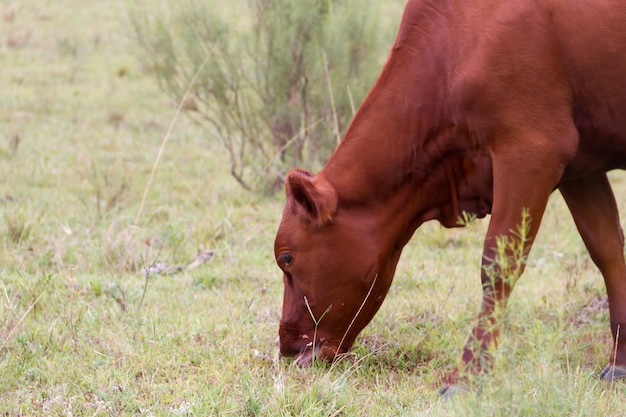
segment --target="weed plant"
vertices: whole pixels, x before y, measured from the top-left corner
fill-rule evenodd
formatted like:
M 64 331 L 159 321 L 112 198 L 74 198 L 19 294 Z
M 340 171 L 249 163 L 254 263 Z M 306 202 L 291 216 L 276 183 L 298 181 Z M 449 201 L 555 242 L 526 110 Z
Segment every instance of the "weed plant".
M 335 0 L 270 0 L 248 0 L 227 6 L 223 3 L 186 1 L 166 4 L 161 7 L 136 7 L 131 20 L 137 43 L 142 51 L 143 61 L 165 92 L 174 100 L 181 103 L 181 109 L 205 128 L 207 138 L 220 143 L 228 156 L 231 174 L 245 189 L 263 192 L 280 190 L 287 169 L 304 164 L 318 166 L 329 157 L 354 113 L 355 107 L 360 102 L 379 73 L 390 43 L 395 25 L 383 26 L 378 11 L 383 7 L 374 1 Z

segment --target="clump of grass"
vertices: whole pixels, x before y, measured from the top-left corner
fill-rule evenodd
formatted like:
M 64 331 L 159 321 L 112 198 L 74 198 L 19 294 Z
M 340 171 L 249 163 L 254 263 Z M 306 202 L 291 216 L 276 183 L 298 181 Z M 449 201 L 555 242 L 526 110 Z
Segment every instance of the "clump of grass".
M 20 135 L 16 132 L 15 132 L 8 136 L 8 148 L 0 147 L 0 155 L 8 160 L 10 160 L 16 156 L 19 147 L 20 141 Z
M 94 162 L 90 162 L 89 167 L 88 180 L 91 186 L 93 203 L 95 206 L 95 222 L 100 221 L 104 216 L 113 212 L 121 207 L 128 196 L 129 186 L 126 167 L 119 166 L 119 164 L 102 163 L 101 165 Z
M 33 223 L 31 218 L 23 211 L 12 211 L 14 212 L 5 213 L 3 217 L 5 222 L 7 237 L 10 242 L 17 245 L 28 240 L 32 236 L 33 228 Z
M 137 227 L 120 225 L 113 222 L 103 234 L 101 258 L 105 266 L 109 269 L 118 272 L 137 272 L 145 265 L 145 257 L 152 249 L 153 245 L 158 244 L 150 232 Z

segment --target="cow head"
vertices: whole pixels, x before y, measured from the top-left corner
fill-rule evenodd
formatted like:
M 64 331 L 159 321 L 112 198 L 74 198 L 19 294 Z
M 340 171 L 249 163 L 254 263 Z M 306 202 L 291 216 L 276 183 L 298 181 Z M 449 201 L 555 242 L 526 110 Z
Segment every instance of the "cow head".
M 340 207 L 337 191 L 321 174 L 315 176 L 305 171 L 293 170 L 286 180 L 286 204 L 275 242 L 275 256 L 277 264 L 283 272 L 284 286 L 284 298 L 279 333 L 280 351 L 283 356 L 297 356 L 296 363 L 306 366 L 316 359 L 329 361 L 348 350 L 352 345 L 357 335 L 371 319 L 379 308 L 388 289 L 400 254 L 398 249 L 384 239 L 380 229 L 386 226 L 375 216 L 367 215 L 356 207 Z

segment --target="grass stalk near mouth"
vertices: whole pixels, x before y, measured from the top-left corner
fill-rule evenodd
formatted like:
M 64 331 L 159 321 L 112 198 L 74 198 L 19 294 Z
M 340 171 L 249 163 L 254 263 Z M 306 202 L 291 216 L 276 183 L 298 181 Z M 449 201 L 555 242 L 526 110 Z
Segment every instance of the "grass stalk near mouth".
M 148 189 L 147 184 L 160 146 L 177 106 L 161 93 L 138 61 L 127 33 L 127 0 L 92 2 L 42 0 L 0 3 L 0 92 L 0 219 L 0 366 L 0 415 L 17 416 L 242 416 L 563 416 L 625 416 L 626 390 L 624 383 L 604 384 L 597 377 L 608 360 L 611 343 L 602 279 L 588 257 L 565 206 L 557 194 L 550 203 L 523 277 L 516 286 L 504 319 L 504 332 L 491 378 L 477 391 L 445 403 L 435 394 L 446 373 L 452 370 L 475 318 L 481 295 L 480 256 L 487 221 L 476 221 L 464 229 L 446 230 L 435 224 L 423 225 L 405 250 L 384 305 L 354 344 L 354 360 L 303 369 L 276 360 L 276 339 L 283 288 L 271 249 L 284 201 L 282 194 L 261 197 L 245 192 L 230 176 L 223 149 L 208 142 L 202 131 L 183 116 L 175 124 Z M 210 248 L 215 255 L 200 267 L 171 274 L 151 274 L 146 287 L 145 260 L 171 265 L 183 265 Z M 611 174 L 621 212 L 626 214 L 626 177 L 620 172 Z M 389 25 L 397 25 L 403 5 L 389 2 Z
M 327 307 L 325 311 L 321 314 L 319 318 L 316 318 L 311 308 L 307 297 L 304 295 L 304 301 L 308 311 L 314 323 L 314 327 L 313 340 L 309 343 L 312 351 L 312 363 L 315 363 L 316 359 L 316 351 L 317 333 L 319 325 L 328 312 L 332 309 L 332 304 Z

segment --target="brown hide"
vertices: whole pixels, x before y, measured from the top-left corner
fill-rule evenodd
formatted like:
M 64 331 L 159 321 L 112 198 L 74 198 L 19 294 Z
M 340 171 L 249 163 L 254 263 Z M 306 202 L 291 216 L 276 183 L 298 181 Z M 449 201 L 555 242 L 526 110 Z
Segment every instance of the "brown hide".
M 299 355 L 297 361 L 305 366 L 315 358 L 330 360 L 349 349 L 358 334 L 378 310 L 390 286 L 402 249 L 421 223 L 435 219 L 452 228 L 464 211 L 482 217 L 492 213 L 484 247 L 483 266 L 493 266 L 495 278 L 482 273 L 484 295 L 478 320 L 450 383 L 466 372 L 480 372 L 501 330 L 497 311 L 504 308 L 515 283 L 500 276 L 498 266 L 488 265 L 494 257 L 495 237 L 510 236 L 526 209 L 532 219 L 525 251 L 529 251 L 550 194 L 558 188 L 568 204 L 584 242 L 606 281 L 615 349 L 611 352 L 611 378 L 626 374 L 626 338 L 616 338 L 626 319 L 626 272 L 623 255 L 623 239 L 615 201 L 605 172 L 626 167 L 626 4 L 621 0 L 479 0 L 412 0 L 407 4 L 396 41 L 381 75 L 360 108 L 338 149 L 317 176 L 298 169 L 289 174 L 286 183 L 287 201 L 275 243 L 275 256 L 284 274 L 285 292 L 279 334 L 282 355 Z

